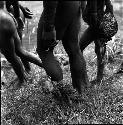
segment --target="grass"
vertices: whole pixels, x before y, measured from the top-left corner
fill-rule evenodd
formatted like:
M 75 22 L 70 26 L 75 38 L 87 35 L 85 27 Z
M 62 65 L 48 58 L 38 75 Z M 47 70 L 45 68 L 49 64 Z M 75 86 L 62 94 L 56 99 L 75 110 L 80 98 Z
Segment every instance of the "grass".
M 119 46 L 119 44 L 108 43 L 112 50 L 112 46 L 117 46 L 115 47 L 119 48 L 114 51 L 112 60 L 108 59 L 112 54 L 109 50 L 107 63 L 105 65 L 104 76 L 101 84 L 88 89 L 80 95 L 73 89 L 71 81 L 71 77 L 69 63 L 67 65 L 63 65 L 65 61 L 68 61 L 68 57 L 63 47 L 61 42 L 59 42 L 54 51 L 54 52 L 58 59 L 61 65 L 63 72 L 63 80 L 60 85 L 61 90 L 64 94 L 60 96 L 58 92 L 56 83 L 52 83 L 48 77 L 43 69 L 35 65 L 30 63 L 31 67 L 31 73 L 27 83 L 20 90 L 16 90 L 14 86 L 18 81 L 14 80 L 16 76 L 12 68 L 7 68 L 9 64 L 6 64 L 6 68 L 2 69 L 6 84 L 1 85 L 1 125 L 42 125 L 47 124 L 47 125 L 70 124 L 123 124 L 123 74 L 115 74 L 119 67 L 123 58 L 122 53 L 123 55 L 122 46 Z M 94 80 L 96 77 L 96 68 L 97 68 L 94 50 L 94 42 L 85 49 L 84 55 L 87 65 L 88 76 L 90 81 Z M 120 28 L 116 36 L 115 42 L 123 44 L 122 36 L 119 34 L 123 32 Z M 28 29 L 32 32 L 33 27 L 37 25 L 33 20 L 29 20 L 33 22 L 29 25 L 30 29 Z M 36 40 L 36 31 L 33 35 L 31 32 L 31 41 Z M 118 17 L 119 28 L 121 24 L 121 19 L 122 18 Z M 23 40 L 29 40 L 28 35 L 26 35 Z M 68 102 L 67 95 L 70 100 L 70 105 Z M 34 49 L 29 51 L 33 52 L 33 51 L 37 54 Z M 37 3 L 33 5 L 37 6 Z M 28 2 L 25 3 L 28 5 Z
M 121 62 L 117 60 L 112 63 L 110 63 L 105 66 L 105 70 L 104 77 L 102 82 L 99 86 L 95 86 L 87 91 L 85 91 L 82 95 L 78 95 L 76 91 L 72 87 L 71 81 L 70 70 L 69 65 L 63 66 L 61 60 L 61 66 L 63 70 L 64 78 L 62 85 L 62 90 L 65 96 L 59 97 L 57 89 L 55 89 L 51 93 L 47 87 L 51 87 L 55 88 L 55 83 L 51 83 L 44 70 L 33 64 L 31 64 L 32 72 L 29 79 L 27 84 L 19 90 L 14 90 L 14 82 L 11 83 L 11 87 L 9 81 L 13 81 L 13 76 L 16 77 L 12 69 L 7 70 L 3 73 L 7 76 L 7 81 L 6 85 L 1 87 L 1 116 L 2 114 L 1 123 L 4 125 L 29 125 L 58 124 L 97 124 L 122 124 L 123 122 L 123 81 L 122 73 L 118 75 L 114 74 L 118 68 Z M 86 55 L 86 51 L 94 45 L 90 45 L 84 53 L 85 58 L 87 63 L 88 75 L 92 81 L 96 76 L 96 70 L 94 70 L 96 67 L 96 60 L 92 61 L 94 55 L 90 57 L 90 53 L 94 54 L 92 48 Z M 64 46 L 60 43 L 55 49 L 55 53 L 63 53 L 66 59 L 67 56 L 62 47 Z M 69 104 L 65 95 L 66 95 L 70 98 L 71 104 Z

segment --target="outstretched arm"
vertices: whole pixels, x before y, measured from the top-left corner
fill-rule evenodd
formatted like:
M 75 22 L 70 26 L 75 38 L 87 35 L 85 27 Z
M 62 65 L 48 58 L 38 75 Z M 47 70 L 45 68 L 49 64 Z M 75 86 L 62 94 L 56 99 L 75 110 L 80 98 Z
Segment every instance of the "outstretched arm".
M 57 5 L 58 1 L 43 1 L 43 8 L 44 6 L 43 15 L 43 26 L 42 39 L 44 40 L 45 44 L 43 48 L 45 49 L 43 50 L 47 50 L 48 48 L 52 50 L 53 50 L 54 46 L 58 45 L 57 44 L 56 39 L 56 32 L 54 22 L 55 24 L 55 18 Z

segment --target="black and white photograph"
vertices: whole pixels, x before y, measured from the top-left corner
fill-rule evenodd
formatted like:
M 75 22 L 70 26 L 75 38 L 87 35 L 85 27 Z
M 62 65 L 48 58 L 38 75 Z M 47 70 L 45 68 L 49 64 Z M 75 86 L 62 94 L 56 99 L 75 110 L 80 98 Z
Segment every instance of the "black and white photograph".
M 82 0 L 80 1 L 0 1 L 0 51 L 1 73 L 1 125 L 57 125 L 90 124 L 123 124 L 123 0 Z

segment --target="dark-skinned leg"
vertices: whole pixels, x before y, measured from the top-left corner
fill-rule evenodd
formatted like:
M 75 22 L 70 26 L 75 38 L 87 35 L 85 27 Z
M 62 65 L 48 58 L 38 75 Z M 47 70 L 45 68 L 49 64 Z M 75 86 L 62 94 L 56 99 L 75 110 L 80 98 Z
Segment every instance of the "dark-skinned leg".
M 54 50 L 49 51 L 45 51 L 44 48 L 47 43 L 47 42 L 42 39 L 43 24 L 42 20 L 43 22 L 43 13 L 39 21 L 37 32 L 37 52 L 41 60 L 42 60 L 43 66 L 48 76 L 50 76 L 52 81 L 56 81 L 58 82 L 62 80 L 63 79 L 63 75 L 62 70 L 59 63 L 54 56 L 53 51 Z
M 104 62 L 102 61 L 104 57 L 106 46 L 103 48 L 103 47 L 99 41 L 97 40 L 95 40 L 98 35 L 96 36 L 95 37 L 96 33 L 92 28 L 88 27 L 85 32 L 81 35 L 80 42 L 80 46 L 82 53 L 84 49 L 93 41 L 94 41 L 95 45 L 95 52 L 97 56 L 97 76 L 96 83 L 100 83 L 102 79 L 103 75 L 104 66 Z M 95 79 L 94 82 L 91 83 L 95 83 Z M 104 51 L 101 51 L 102 50 Z
M 26 71 L 29 73 L 30 69 L 31 70 L 29 62 L 25 59 L 23 58 L 21 58 L 21 60 L 24 66 Z M 21 27 L 22 28 L 17 28 L 17 31 L 21 41 L 21 45 L 22 43 L 22 34 L 23 28 Z M 21 17 L 25 23 L 25 18 L 21 10 L 20 9 L 20 13 Z M 13 6 L 12 8 L 11 6 L 10 11 L 13 15 L 14 13 Z M 16 52 L 16 47 L 15 50 Z
M 26 80 L 26 75 L 24 73 L 24 69 L 22 63 L 15 53 L 15 49 L 14 42 L 13 38 L 9 38 L 11 39 L 7 39 L 6 41 L 7 47 L 5 44 L 3 45 L 1 50 L 6 59 L 11 63 L 14 70 L 19 79 L 18 87 L 21 87 L 22 83 Z
M 104 65 L 104 61 L 103 61 L 106 50 L 106 45 L 102 46 L 104 45 L 102 45 L 100 40 L 96 40 L 94 41 L 95 45 L 95 52 L 97 56 L 97 75 L 96 82 L 99 84 L 101 81 L 103 77 Z
M 1 10 L 0 13 L 0 24 L 1 22 L 0 27 L 0 47 L 1 51 L 5 56 L 7 59 L 12 65 L 15 72 L 18 77 L 20 82 L 18 83 L 18 87 L 21 87 L 22 83 L 26 80 L 26 76 L 25 71 L 23 67 L 23 65 L 19 58 L 17 56 L 15 52 L 14 36 L 15 32 L 17 32 L 15 24 L 12 17 L 7 13 L 5 11 Z
M 72 82 L 74 89 L 75 87 L 80 94 L 82 91 L 82 87 L 86 87 L 90 85 L 87 74 L 86 68 L 86 64 L 82 53 L 81 52 L 79 45 L 79 40 L 78 36 L 80 25 L 80 21 L 78 16 L 76 19 L 75 18 L 71 25 L 69 25 L 69 26 L 65 33 L 63 40 L 63 45 L 68 55 L 69 55 L 70 67 L 72 79 Z
M 94 41 L 94 39 L 96 39 L 95 33 L 93 29 L 90 27 L 88 27 L 84 32 L 84 33 L 80 35 L 80 48 L 82 52 L 83 52 L 83 51 L 88 45 Z

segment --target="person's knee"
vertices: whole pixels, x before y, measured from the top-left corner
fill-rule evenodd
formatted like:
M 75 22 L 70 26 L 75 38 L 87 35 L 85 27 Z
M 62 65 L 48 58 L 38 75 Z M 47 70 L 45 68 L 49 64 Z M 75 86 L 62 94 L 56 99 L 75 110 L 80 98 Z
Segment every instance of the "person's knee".
M 58 69 L 54 69 L 54 71 L 50 74 L 52 82 L 53 81 L 55 81 L 60 82 L 63 78 L 63 74 L 61 69 L 60 68 Z
M 53 54 L 53 52 L 49 52 L 48 50 L 48 52 L 44 52 L 43 50 L 43 52 L 39 50 L 37 50 L 38 53 L 40 58 L 41 58 L 43 65 L 43 66 L 46 71 L 47 75 L 49 75 L 51 78 L 51 80 L 56 81 L 58 82 L 62 80 L 63 78 L 62 70 L 59 63 L 55 58 Z

